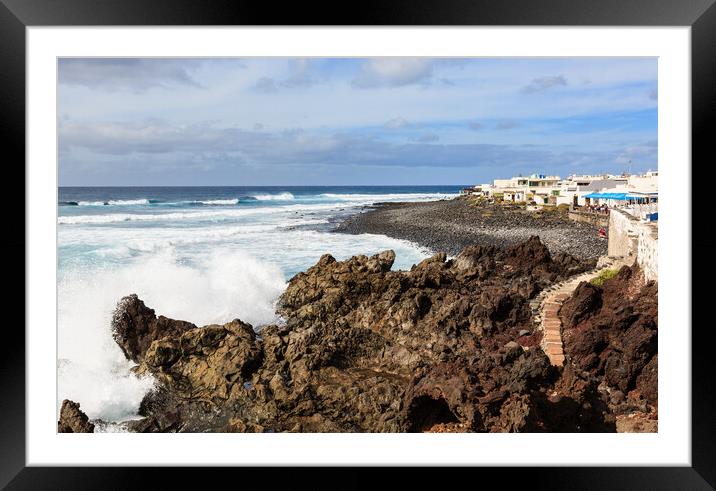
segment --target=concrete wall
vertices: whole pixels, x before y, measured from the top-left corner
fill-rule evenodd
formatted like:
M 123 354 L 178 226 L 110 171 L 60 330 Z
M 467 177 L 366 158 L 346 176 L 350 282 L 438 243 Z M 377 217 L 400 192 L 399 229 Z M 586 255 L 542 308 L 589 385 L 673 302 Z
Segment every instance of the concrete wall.
M 636 225 L 638 221 L 629 215 L 618 210 L 611 210 L 609 219 L 608 252 L 608 256 L 624 256 L 622 257 L 636 256 L 637 250 L 637 242 Z
M 643 271 L 647 281 L 652 280 L 658 281 L 658 229 L 656 223 L 644 223 L 632 216 L 620 210 L 611 210 L 609 223 L 608 256 L 620 256 L 635 259 Z
M 576 211 L 570 211 L 568 215 L 570 219 L 581 222 L 585 222 L 601 227 L 605 227 L 605 228 L 609 226 L 609 215 L 601 215 L 593 213 L 584 213 Z

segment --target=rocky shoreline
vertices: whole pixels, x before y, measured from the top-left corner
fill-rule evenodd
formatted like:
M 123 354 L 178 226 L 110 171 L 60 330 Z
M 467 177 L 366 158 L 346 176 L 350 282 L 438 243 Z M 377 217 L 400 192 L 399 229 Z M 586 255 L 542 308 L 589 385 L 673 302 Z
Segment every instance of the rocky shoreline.
M 537 235 L 552 253 L 566 253 L 582 259 L 594 259 L 607 254 L 607 240 L 598 236 L 599 228 L 589 224 L 570 220 L 565 213 L 554 211 L 526 211 L 522 207 L 506 205 L 482 204 L 470 199 L 456 198 L 457 199 L 426 202 L 380 203 L 337 224 L 333 231 L 354 234 L 373 233 L 414 242 L 435 252 L 442 251 L 454 256 L 471 244 L 477 244 L 504 248 L 516 245 Z
M 656 284 L 640 282 L 637 268 L 625 266 L 602 286 L 582 284 L 563 307 L 566 363 L 563 367 L 553 367 L 540 347 L 541 331 L 533 322 L 529 301 L 551 284 L 594 267 L 596 261 L 551 251 L 535 236 L 508 248 L 475 244 L 467 246 L 452 260 L 441 252 L 406 271 L 392 271 L 395 254 L 391 251 L 339 261 L 325 254 L 313 267 L 293 277 L 279 301 L 278 312 L 286 322 L 257 329 L 239 319 L 220 325 L 200 326 L 158 315 L 134 294 L 121 299 L 113 316 L 113 336 L 127 358 L 136 363 L 135 373 L 153 375 L 157 387 L 144 398 L 138 412 L 143 419 L 122 423 L 131 432 L 584 432 L 655 431 L 657 416 L 657 331 Z M 76 402 L 64 401 L 58 425 L 59 432 L 91 432 L 106 425 L 106 421 L 89 421 Z

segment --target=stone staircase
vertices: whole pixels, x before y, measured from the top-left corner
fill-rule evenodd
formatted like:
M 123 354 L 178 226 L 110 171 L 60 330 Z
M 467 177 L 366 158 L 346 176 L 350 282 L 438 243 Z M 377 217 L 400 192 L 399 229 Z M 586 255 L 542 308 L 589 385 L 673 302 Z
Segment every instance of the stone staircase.
M 547 355 L 552 365 L 562 366 L 565 359 L 562 340 L 561 323 L 558 313 L 563 302 L 570 297 L 578 285 L 583 281 L 589 281 L 606 269 L 617 269 L 629 262 L 625 257 L 603 256 L 598 260 L 596 268 L 551 285 L 529 302 L 533 313 L 533 321 L 543 333 L 541 344 L 542 349 Z

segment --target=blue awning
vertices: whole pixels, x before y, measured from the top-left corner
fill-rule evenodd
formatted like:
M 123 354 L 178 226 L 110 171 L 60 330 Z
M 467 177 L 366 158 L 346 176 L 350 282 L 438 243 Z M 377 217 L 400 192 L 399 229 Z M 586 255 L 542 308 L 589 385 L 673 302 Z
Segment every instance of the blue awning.
M 591 193 L 584 196 L 585 198 L 602 199 L 627 200 L 627 193 Z

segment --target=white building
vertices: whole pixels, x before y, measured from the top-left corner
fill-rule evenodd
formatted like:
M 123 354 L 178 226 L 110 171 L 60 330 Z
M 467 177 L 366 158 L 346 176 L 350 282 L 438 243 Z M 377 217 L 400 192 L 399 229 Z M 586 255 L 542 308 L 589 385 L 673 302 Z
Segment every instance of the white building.
M 482 194 L 487 197 L 501 197 L 503 201 L 518 202 L 523 202 L 533 200 L 539 204 L 547 204 L 550 196 L 557 196 L 561 179 L 559 176 L 550 176 L 539 174 L 533 174 L 529 176 L 518 176 L 507 179 L 498 179 L 494 180 L 492 185 L 487 184 L 481 186 Z
M 642 175 L 628 176 L 627 182 L 613 188 L 597 190 L 583 196 L 587 205 L 600 205 L 605 204 L 611 208 L 617 208 L 626 211 L 633 216 L 648 221 L 654 221 L 658 219 L 658 172 L 650 171 Z
M 529 176 L 518 176 L 507 179 L 495 179 L 492 184 L 481 184 L 463 191 L 466 194 L 474 194 L 510 202 L 533 202 L 538 205 L 555 205 L 566 204 L 576 207 L 607 203 L 612 206 L 636 201 L 643 204 L 655 201 L 658 188 L 658 171 L 649 171 L 642 175 L 572 175 L 563 180 L 558 176 L 549 176 L 541 174 L 533 174 Z M 602 193 L 629 194 L 630 198 L 621 202 L 612 198 L 599 198 L 594 196 Z
M 568 204 L 572 206 L 584 206 L 588 204 L 584 197 L 586 195 L 595 192 L 618 187 L 618 186 L 627 184 L 628 180 L 626 176 L 605 175 L 583 175 L 579 176 L 575 175 L 569 177 L 563 181 L 556 204 Z

